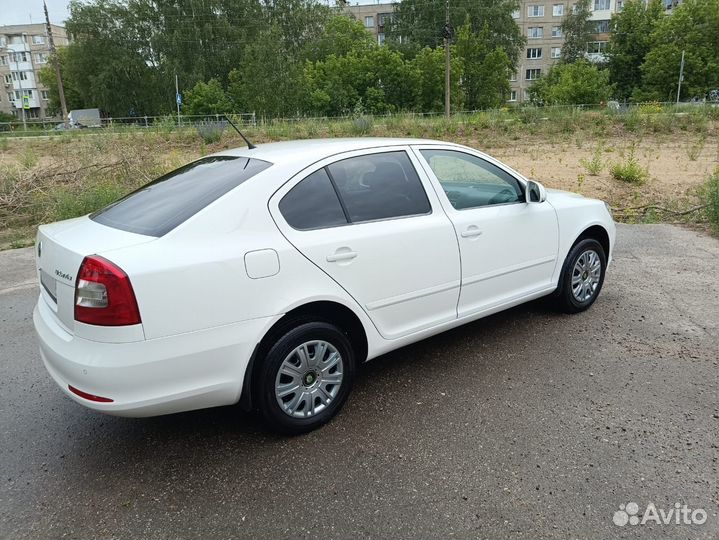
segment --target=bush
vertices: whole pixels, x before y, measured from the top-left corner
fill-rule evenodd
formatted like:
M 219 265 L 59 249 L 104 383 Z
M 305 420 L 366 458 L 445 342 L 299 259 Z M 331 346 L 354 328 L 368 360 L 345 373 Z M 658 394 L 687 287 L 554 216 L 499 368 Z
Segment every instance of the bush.
M 584 60 L 569 64 L 558 64 L 552 67 L 546 75 L 542 75 L 529 89 L 531 101 L 536 104 L 551 105 L 564 105 L 595 104 L 606 102 L 612 94 L 612 87 L 609 83 L 609 71 L 599 69 L 588 61 Z
M 589 174 L 593 176 L 597 176 L 602 170 L 604 166 L 601 158 L 602 152 L 602 148 L 600 145 L 594 152 L 591 159 L 587 159 L 583 158 L 579 160 L 580 164 L 586 169 Z
M 632 148 L 629 153 L 627 159 L 624 163 L 618 162 L 611 165 L 610 169 L 610 173 L 613 178 L 620 181 L 639 185 L 643 184 L 649 179 L 649 173 L 647 169 L 641 166 L 635 156 L 634 148 Z
M 371 119 L 373 118 L 363 115 L 352 120 L 351 127 L 351 132 L 355 135 L 366 135 L 371 132 L 373 124 Z
M 719 234 L 719 169 L 717 169 L 713 175 L 708 179 L 700 193 L 703 204 L 707 205 L 705 209 L 706 216 L 716 234 Z
M 219 142 L 227 123 L 224 121 L 204 121 L 196 123 L 196 127 L 197 131 L 205 144 L 210 144 Z

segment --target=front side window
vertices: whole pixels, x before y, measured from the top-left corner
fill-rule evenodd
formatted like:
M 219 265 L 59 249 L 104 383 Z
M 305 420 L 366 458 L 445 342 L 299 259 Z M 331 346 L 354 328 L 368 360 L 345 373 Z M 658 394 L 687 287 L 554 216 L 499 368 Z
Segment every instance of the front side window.
M 279 204 L 279 210 L 289 225 L 295 229 L 302 230 L 309 230 L 332 227 L 347 224 L 347 220 L 332 183 L 324 168 L 313 173 L 293 187 L 282 199 Z
M 331 164 L 327 168 L 335 187 L 347 213 L 348 221 L 355 223 L 431 213 L 431 206 L 420 180 L 408 156 L 405 151 L 396 151 L 364 155 L 345 159 Z
M 256 159 L 228 156 L 215 156 L 198 160 L 169 173 L 155 180 L 90 216 L 94 221 L 110 227 L 140 234 L 159 237 L 173 229 L 207 206 L 245 181 L 271 166 L 271 163 Z
M 421 150 L 421 154 L 429 164 L 453 207 L 458 210 L 488 206 L 492 205 L 524 202 L 524 195 L 519 181 L 504 170 L 478 157 L 460 151 L 427 149 Z

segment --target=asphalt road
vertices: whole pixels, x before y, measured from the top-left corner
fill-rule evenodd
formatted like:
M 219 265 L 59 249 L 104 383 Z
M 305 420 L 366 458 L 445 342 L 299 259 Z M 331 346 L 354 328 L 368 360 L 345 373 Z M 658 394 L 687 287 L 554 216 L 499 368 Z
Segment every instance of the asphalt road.
M 38 357 L 30 313 L 38 295 L 31 276 L 32 254 L 27 250 L 0 253 L 0 532 L 2 538 L 227 538 L 232 537 L 373 538 L 448 537 L 471 538 L 719 538 L 719 241 L 683 228 L 648 226 L 620 226 L 618 247 L 600 298 L 589 312 L 572 316 L 553 314 L 540 301 L 485 319 L 377 359 L 361 370 L 354 392 L 340 415 L 324 429 L 299 438 L 283 438 L 265 432 L 255 418 L 230 407 L 150 419 L 116 419 L 86 410 L 63 396 L 45 372 Z M 703 525 L 614 525 L 612 515 L 628 502 L 637 502 L 641 515 L 649 502 L 667 513 L 677 502 L 708 513 Z

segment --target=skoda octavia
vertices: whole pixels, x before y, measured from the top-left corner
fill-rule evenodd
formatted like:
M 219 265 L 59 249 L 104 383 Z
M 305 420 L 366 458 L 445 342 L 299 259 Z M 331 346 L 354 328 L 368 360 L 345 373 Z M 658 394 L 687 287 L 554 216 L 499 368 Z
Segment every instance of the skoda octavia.
M 226 151 L 196 160 L 152 182 L 92 215 L 39 227 L 36 246 L 40 297 L 33 314 L 42 358 L 49 373 L 66 394 L 80 404 L 104 413 L 140 417 L 239 403 L 245 408 L 258 410 L 272 428 L 287 433 L 301 433 L 319 426 L 336 414 L 349 394 L 357 365 L 399 347 L 547 294 L 566 312 L 585 311 L 598 297 L 614 245 L 615 227 L 608 207 L 601 201 L 547 189 L 487 155 L 467 147 L 430 140 L 367 138 L 286 142 Z

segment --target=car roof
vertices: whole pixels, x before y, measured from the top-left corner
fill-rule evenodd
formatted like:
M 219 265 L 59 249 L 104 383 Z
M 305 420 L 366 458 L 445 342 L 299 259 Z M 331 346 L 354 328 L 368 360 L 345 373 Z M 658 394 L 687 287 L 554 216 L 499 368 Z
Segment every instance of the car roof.
M 245 147 L 230 149 L 219 152 L 215 155 L 246 157 L 263 160 L 276 164 L 285 164 L 303 162 L 312 163 L 324 158 L 337 154 L 357 150 L 370 149 L 388 146 L 399 146 L 423 144 L 439 144 L 453 146 L 458 145 L 441 141 L 427 139 L 405 138 L 384 138 L 367 137 L 359 138 L 308 139 L 258 144 L 253 150 Z

